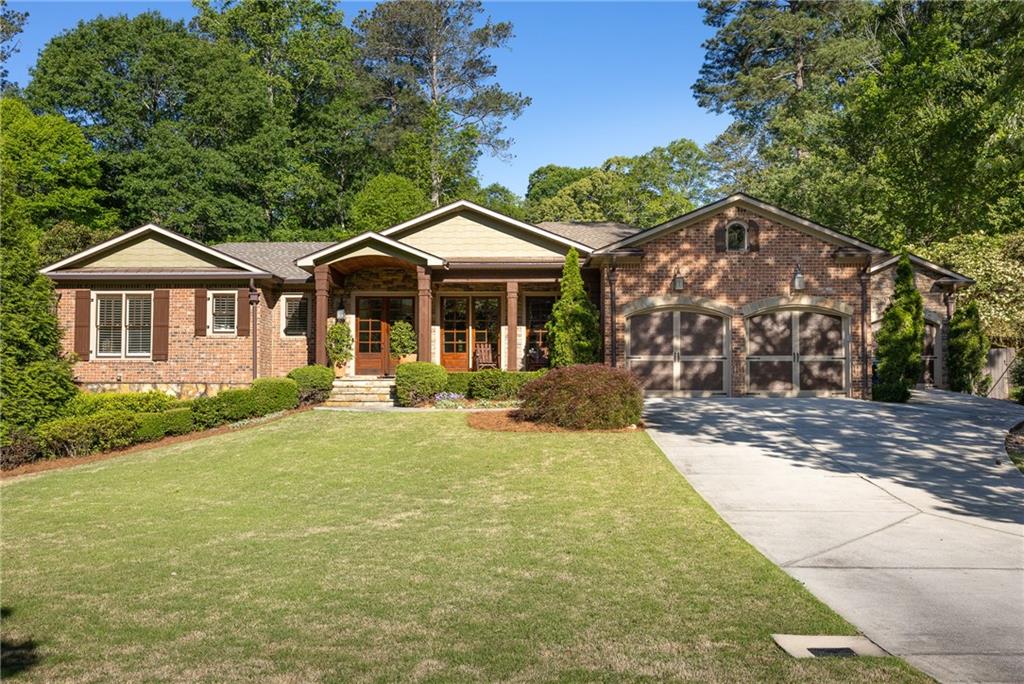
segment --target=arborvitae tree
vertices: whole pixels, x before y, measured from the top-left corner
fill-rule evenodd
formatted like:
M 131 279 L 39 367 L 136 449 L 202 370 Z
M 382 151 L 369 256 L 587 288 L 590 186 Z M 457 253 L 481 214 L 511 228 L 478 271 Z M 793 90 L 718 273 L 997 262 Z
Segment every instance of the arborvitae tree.
M 953 391 L 971 393 L 982 393 L 985 377 L 983 373 L 986 363 L 989 346 L 989 341 L 982 329 L 979 308 L 973 301 L 959 308 L 952 317 L 949 330 L 947 367 L 949 375 L 949 386 Z
M 924 338 L 923 300 L 914 283 L 914 272 L 908 256 L 905 252 L 901 257 L 896 268 L 894 291 L 891 302 L 884 312 L 877 338 L 877 383 L 872 387 L 873 398 L 878 401 L 905 402 L 909 399 L 911 388 L 917 383 L 922 371 L 922 357 Z
M 560 286 L 560 297 L 553 307 L 551 320 L 547 324 L 551 365 L 556 367 L 577 364 L 593 363 L 599 360 L 600 344 L 600 328 L 598 312 L 586 293 L 581 274 L 578 253 L 571 248 L 566 255 Z

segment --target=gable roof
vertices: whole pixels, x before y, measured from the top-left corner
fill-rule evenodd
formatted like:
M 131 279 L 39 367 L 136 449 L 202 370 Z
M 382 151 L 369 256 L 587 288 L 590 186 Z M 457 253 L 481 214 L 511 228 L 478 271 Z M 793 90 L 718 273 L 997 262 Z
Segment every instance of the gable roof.
M 474 212 L 507 226 L 515 230 L 538 236 L 563 245 L 574 248 L 585 254 L 591 253 L 592 247 L 575 240 L 545 229 L 541 227 L 512 218 L 466 200 L 459 200 L 450 204 L 436 209 L 382 231 L 380 235 L 397 237 L 398 235 L 430 222 L 438 218 L 464 210 Z
M 911 263 L 922 269 L 947 278 L 966 283 L 974 283 L 974 280 L 964 275 L 946 268 L 913 254 L 908 254 Z M 900 255 L 892 255 L 869 266 L 868 273 L 873 275 L 892 267 L 899 261 Z
M 240 242 L 215 245 L 216 249 L 256 265 L 268 271 L 277 277 L 289 282 L 305 282 L 311 278 L 311 273 L 295 265 L 296 260 L 308 254 L 330 247 L 335 242 L 298 241 L 300 242 Z
M 538 227 L 584 244 L 595 249 L 638 233 L 643 229 L 625 223 L 609 222 L 572 222 L 549 221 L 537 223 Z
M 724 209 L 739 205 L 760 213 L 769 215 L 787 225 L 834 244 L 852 246 L 870 252 L 884 252 L 882 249 L 836 230 L 821 225 L 768 203 L 742 192 L 738 192 L 655 226 L 595 250 L 595 254 L 603 254 L 624 247 L 640 244 L 699 220 Z
M 238 277 L 266 277 L 271 274 L 248 262 L 174 232 L 159 227 L 153 224 L 147 224 L 100 243 L 43 268 L 40 273 L 52 276 L 59 271 L 73 270 L 74 266 L 92 257 L 118 251 L 119 246 L 123 248 L 138 239 L 151 235 L 162 237 L 187 249 L 193 250 L 210 257 L 213 260 L 228 264 L 232 268 L 226 269 L 230 274 L 236 268 Z M 178 271 L 178 275 L 191 274 L 191 271 Z M 169 272 L 175 272 L 175 269 L 158 269 Z M 143 265 L 142 270 L 147 270 Z
M 415 260 L 420 260 L 429 266 L 441 266 L 445 264 L 445 260 L 435 255 L 428 253 L 385 236 L 381 233 L 365 232 L 347 240 L 339 242 L 296 259 L 295 264 L 300 267 L 309 268 L 316 266 L 317 262 L 344 251 L 373 243 L 407 254 Z

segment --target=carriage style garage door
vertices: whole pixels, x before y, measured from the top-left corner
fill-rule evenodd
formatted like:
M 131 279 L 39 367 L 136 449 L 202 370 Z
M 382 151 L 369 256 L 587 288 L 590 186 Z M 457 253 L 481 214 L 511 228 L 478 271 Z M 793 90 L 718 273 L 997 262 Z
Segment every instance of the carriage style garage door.
M 628 320 L 627 362 L 629 367 L 641 380 L 645 390 L 653 394 L 706 395 L 727 394 L 730 375 L 730 359 L 727 353 L 729 336 L 727 318 L 714 313 L 683 310 L 657 310 L 634 314 Z
M 808 394 L 844 394 L 848 387 L 849 363 L 847 319 L 833 314 L 803 310 L 777 310 L 751 316 L 746 321 L 748 359 L 747 364 L 748 391 L 752 393 L 785 395 Z

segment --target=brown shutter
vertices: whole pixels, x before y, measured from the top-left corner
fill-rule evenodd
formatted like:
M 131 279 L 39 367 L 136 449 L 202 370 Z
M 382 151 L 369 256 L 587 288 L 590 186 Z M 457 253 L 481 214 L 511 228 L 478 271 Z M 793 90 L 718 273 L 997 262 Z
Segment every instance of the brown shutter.
M 152 361 L 168 361 L 169 331 L 169 290 L 154 290 L 153 301 L 152 353 Z
M 91 292 L 87 290 L 75 290 L 74 341 L 74 351 L 81 361 L 88 361 L 90 357 L 91 305 Z
M 207 293 L 206 289 L 197 288 L 195 291 L 195 302 L 194 306 L 195 320 L 195 336 L 206 336 L 207 326 Z
M 248 297 L 249 292 L 247 288 L 241 288 L 237 290 L 236 311 L 236 334 L 240 337 L 247 337 L 250 333 L 250 323 L 251 315 Z
M 751 252 L 757 252 L 760 250 L 759 227 L 755 221 L 748 221 L 747 238 L 747 249 Z
M 714 234 L 714 238 L 715 252 L 726 252 L 726 222 L 722 222 L 717 226 L 715 227 Z

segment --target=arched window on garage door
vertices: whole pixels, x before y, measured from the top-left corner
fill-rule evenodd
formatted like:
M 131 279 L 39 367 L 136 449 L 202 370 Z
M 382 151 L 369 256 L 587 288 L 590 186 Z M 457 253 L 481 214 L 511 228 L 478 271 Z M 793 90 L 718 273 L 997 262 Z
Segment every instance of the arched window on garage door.
M 729 354 L 729 318 L 716 312 L 682 309 L 661 309 L 634 313 L 627 318 L 627 365 L 641 380 L 648 393 L 690 396 L 704 396 L 728 394 L 731 370 Z
M 814 310 L 782 309 L 751 315 L 746 320 L 747 346 L 747 388 L 749 393 L 777 395 L 825 395 L 846 394 L 849 387 L 849 318 L 837 314 Z

